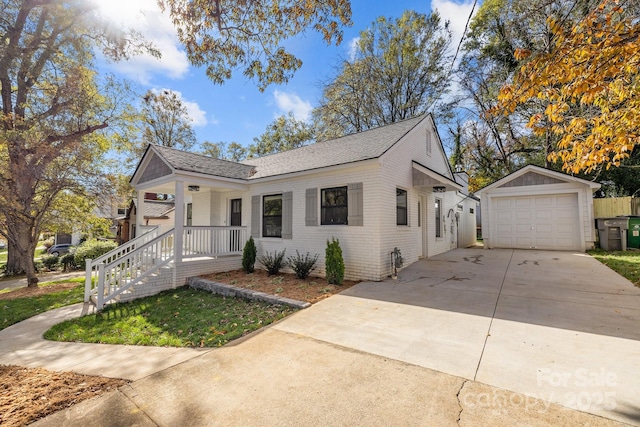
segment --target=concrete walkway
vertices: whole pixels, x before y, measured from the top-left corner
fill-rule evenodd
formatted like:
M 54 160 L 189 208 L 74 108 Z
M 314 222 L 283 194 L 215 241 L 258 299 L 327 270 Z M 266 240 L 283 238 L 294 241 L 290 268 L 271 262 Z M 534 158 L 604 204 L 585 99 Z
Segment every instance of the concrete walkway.
M 210 350 L 172 348 L 76 343 L 64 343 L 45 340 L 42 336 L 52 326 L 67 319 L 79 318 L 84 304 L 80 303 L 43 313 L 11 326 L 0 332 L 0 364 L 30 367 L 40 367 L 55 371 L 69 371 L 83 374 L 137 380 L 198 356 Z
M 42 340 L 38 333 L 59 320 L 47 312 L 0 332 L 0 362 L 136 379 L 132 384 L 106 396 L 85 402 L 40 421 L 37 425 L 318 425 L 617 425 L 621 422 L 640 425 L 638 361 L 640 357 L 640 290 L 586 255 L 554 252 L 458 250 L 415 264 L 402 271 L 398 281 L 360 284 L 232 345 L 207 351 L 143 348 L 137 353 L 136 347 L 51 343 Z M 81 306 L 53 311 L 60 318 L 78 313 Z

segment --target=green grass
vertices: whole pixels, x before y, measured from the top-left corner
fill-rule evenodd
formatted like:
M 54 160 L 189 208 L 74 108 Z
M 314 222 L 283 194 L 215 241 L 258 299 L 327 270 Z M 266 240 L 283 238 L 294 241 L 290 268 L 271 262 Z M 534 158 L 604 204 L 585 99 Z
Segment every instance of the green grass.
M 5 264 L 7 260 L 7 249 L 4 249 L 0 250 L 0 263 Z
M 640 251 L 616 251 L 610 252 L 599 249 L 587 252 L 596 259 L 626 278 L 640 288 Z
M 77 282 L 78 286 L 74 288 L 49 294 L 30 297 L 25 297 L 8 300 L 0 300 L 0 330 L 33 316 L 47 311 L 83 301 L 84 295 L 84 278 L 75 278 L 58 281 L 48 282 L 39 285 L 44 286 L 64 282 Z
M 282 318 L 294 312 L 293 308 L 224 297 L 186 287 L 182 287 L 153 296 L 139 299 L 131 302 L 108 306 L 102 313 L 82 317 L 64 322 L 53 327 L 45 333 L 45 338 L 59 341 L 158 346 L 189 347 L 218 347 Z

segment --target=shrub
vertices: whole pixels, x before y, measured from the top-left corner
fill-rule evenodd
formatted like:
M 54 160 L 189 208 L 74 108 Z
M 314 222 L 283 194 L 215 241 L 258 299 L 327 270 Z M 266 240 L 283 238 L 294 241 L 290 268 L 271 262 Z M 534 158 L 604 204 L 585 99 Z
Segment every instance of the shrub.
M 85 266 L 85 259 L 89 258 L 91 259 L 95 259 L 108 252 L 116 248 L 117 244 L 113 241 L 105 241 L 89 240 L 78 246 L 74 254 L 74 261 L 77 266 Z
M 54 245 L 54 240 L 52 239 L 48 239 L 43 242 L 43 246 L 47 249 Z
M 59 261 L 63 268 L 65 272 L 73 269 L 80 268 L 80 266 L 75 263 L 74 254 L 75 253 L 66 253 L 62 257 L 61 256 Z
M 251 236 L 246 243 L 243 250 L 242 262 L 242 266 L 243 270 L 247 273 L 253 273 L 255 269 L 255 262 L 257 254 L 255 243 Z
M 286 266 L 286 262 L 284 261 L 285 251 L 287 250 L 283 250 L 283 251 L 279 253 L 275 251 L 272 255 L 268 252 L 263 256 L 259 258 L 259 262 L 267 269 L 268 275 L 274 275 L 279 273 L 280 269 Z
M 58 266 L 59 262 L 59 257 L 53 255 L 49 255 L 41 258 L 41 261 L 44 267 L 50 270 L 53 270 Z
M 306 279 L 309 275 L 315 268 L 315 264 L 318 258 L 317 254 L 312 258 L 308 252 L 303 258 L 299 253 L 296 249 L 296 257 L 288 257 L 288 263 L 294 271 L 296 275 L 299 279 Z
M 331 241 L 327 240 L 327 246 L 325 254 L 326 281 L 331 284 L 341 285 L 344 278 L 344 271 L 345 267 L 341 249 L 338 240 L 332 237 Z

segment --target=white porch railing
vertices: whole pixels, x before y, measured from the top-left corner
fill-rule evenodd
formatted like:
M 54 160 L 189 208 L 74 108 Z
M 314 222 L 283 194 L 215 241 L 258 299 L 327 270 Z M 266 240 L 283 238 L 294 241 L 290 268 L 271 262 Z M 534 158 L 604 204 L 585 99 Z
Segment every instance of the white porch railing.
M 247 232 L 247 228 L 238 226 L 228 227 L 189 226 L 184 228 L 183 239 L 183 248 L 182 255 L 184 259 L 205 256 L 217 256 L 241 254 L 248 237 Z
M 157 276 L 153 276 L 161 267 L 169 265 L 175 260 L 174 246 L 175 242 L 175 232 L 173 229 L 157 236 L 157 230 L 145 234 L 119 247 L 95 260 L 86 260 L 85 303 L 93 302 L 99 312 L 107 303 L 145 279 L 147 284 L 152 283 Z M 198 257 L 213 257 L 227 255 L 237 255 L 242 253 L 247 237 L 247 227 L 205 227 L 184 227 L 183 238 L 182 258 L 186 259 Z

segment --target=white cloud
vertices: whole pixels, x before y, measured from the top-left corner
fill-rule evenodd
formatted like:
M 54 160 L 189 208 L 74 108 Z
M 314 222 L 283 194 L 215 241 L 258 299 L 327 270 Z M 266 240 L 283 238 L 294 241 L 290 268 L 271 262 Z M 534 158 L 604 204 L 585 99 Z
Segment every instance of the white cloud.
M 273 93 L 277 106 L 281 111 L 281 113 L 286 114 L 290 112 L 293 112 L 294 117 L 298 120 L 306 121 L 310 119 L 313 106 L 307 101 L 303 101 L 296 93 L 288 93 L 275 90 Z
M 348 56 L 350 61 L 354 61 L 356 56 L 359 40 L 360 42 L 360 37 L 356 37 L 352 39 L 351 39 L 348 44 Z
M 465 26 L 474 3 L 473 0 L 464 0 L 460 1 L 452 0 L 432 0 L 431 4 L 432 10 L 438 10 L 443 20 L 447 20 L 450 21 L 450 28 L 452 31 L 452 46 L 454 50 L 457 48 L 464 31 Z M 475 8 L 474 13 L 479 9 Z
M 159 93 L 167 91 L 176 94 L 179 100 L 180 100 L 187 110 L 187 113 L 192 122 L 192 125 L 196 127 L 203 127 L 210 123 L 208 119 L 205 111 L 201 109 L 198 103 L 188 100 L 184 98 L 181 92 L 174 90 L 164 88 L 162 89 L 151 89 L 155 93 Z M 213 119 L 213 123 L 217 125 L 217 120 Z
M 154 74 L 162 74 L 173 79 L 179 79 L 185 76 L 189 68 L 189 66 L 185 51 L 181 50 L 176 31 L 167 12 L 162 14 L 155 0 L 105 0 L 99 2 L 100 14 L 115 25 L 132 28 L 139 32 L 163 54 L 160 60 L 149 55 L 142 55 L 136 56 L 127 61 L 122 61 L 110 65 L 114 70 L 142 83 L 148 85 Z

